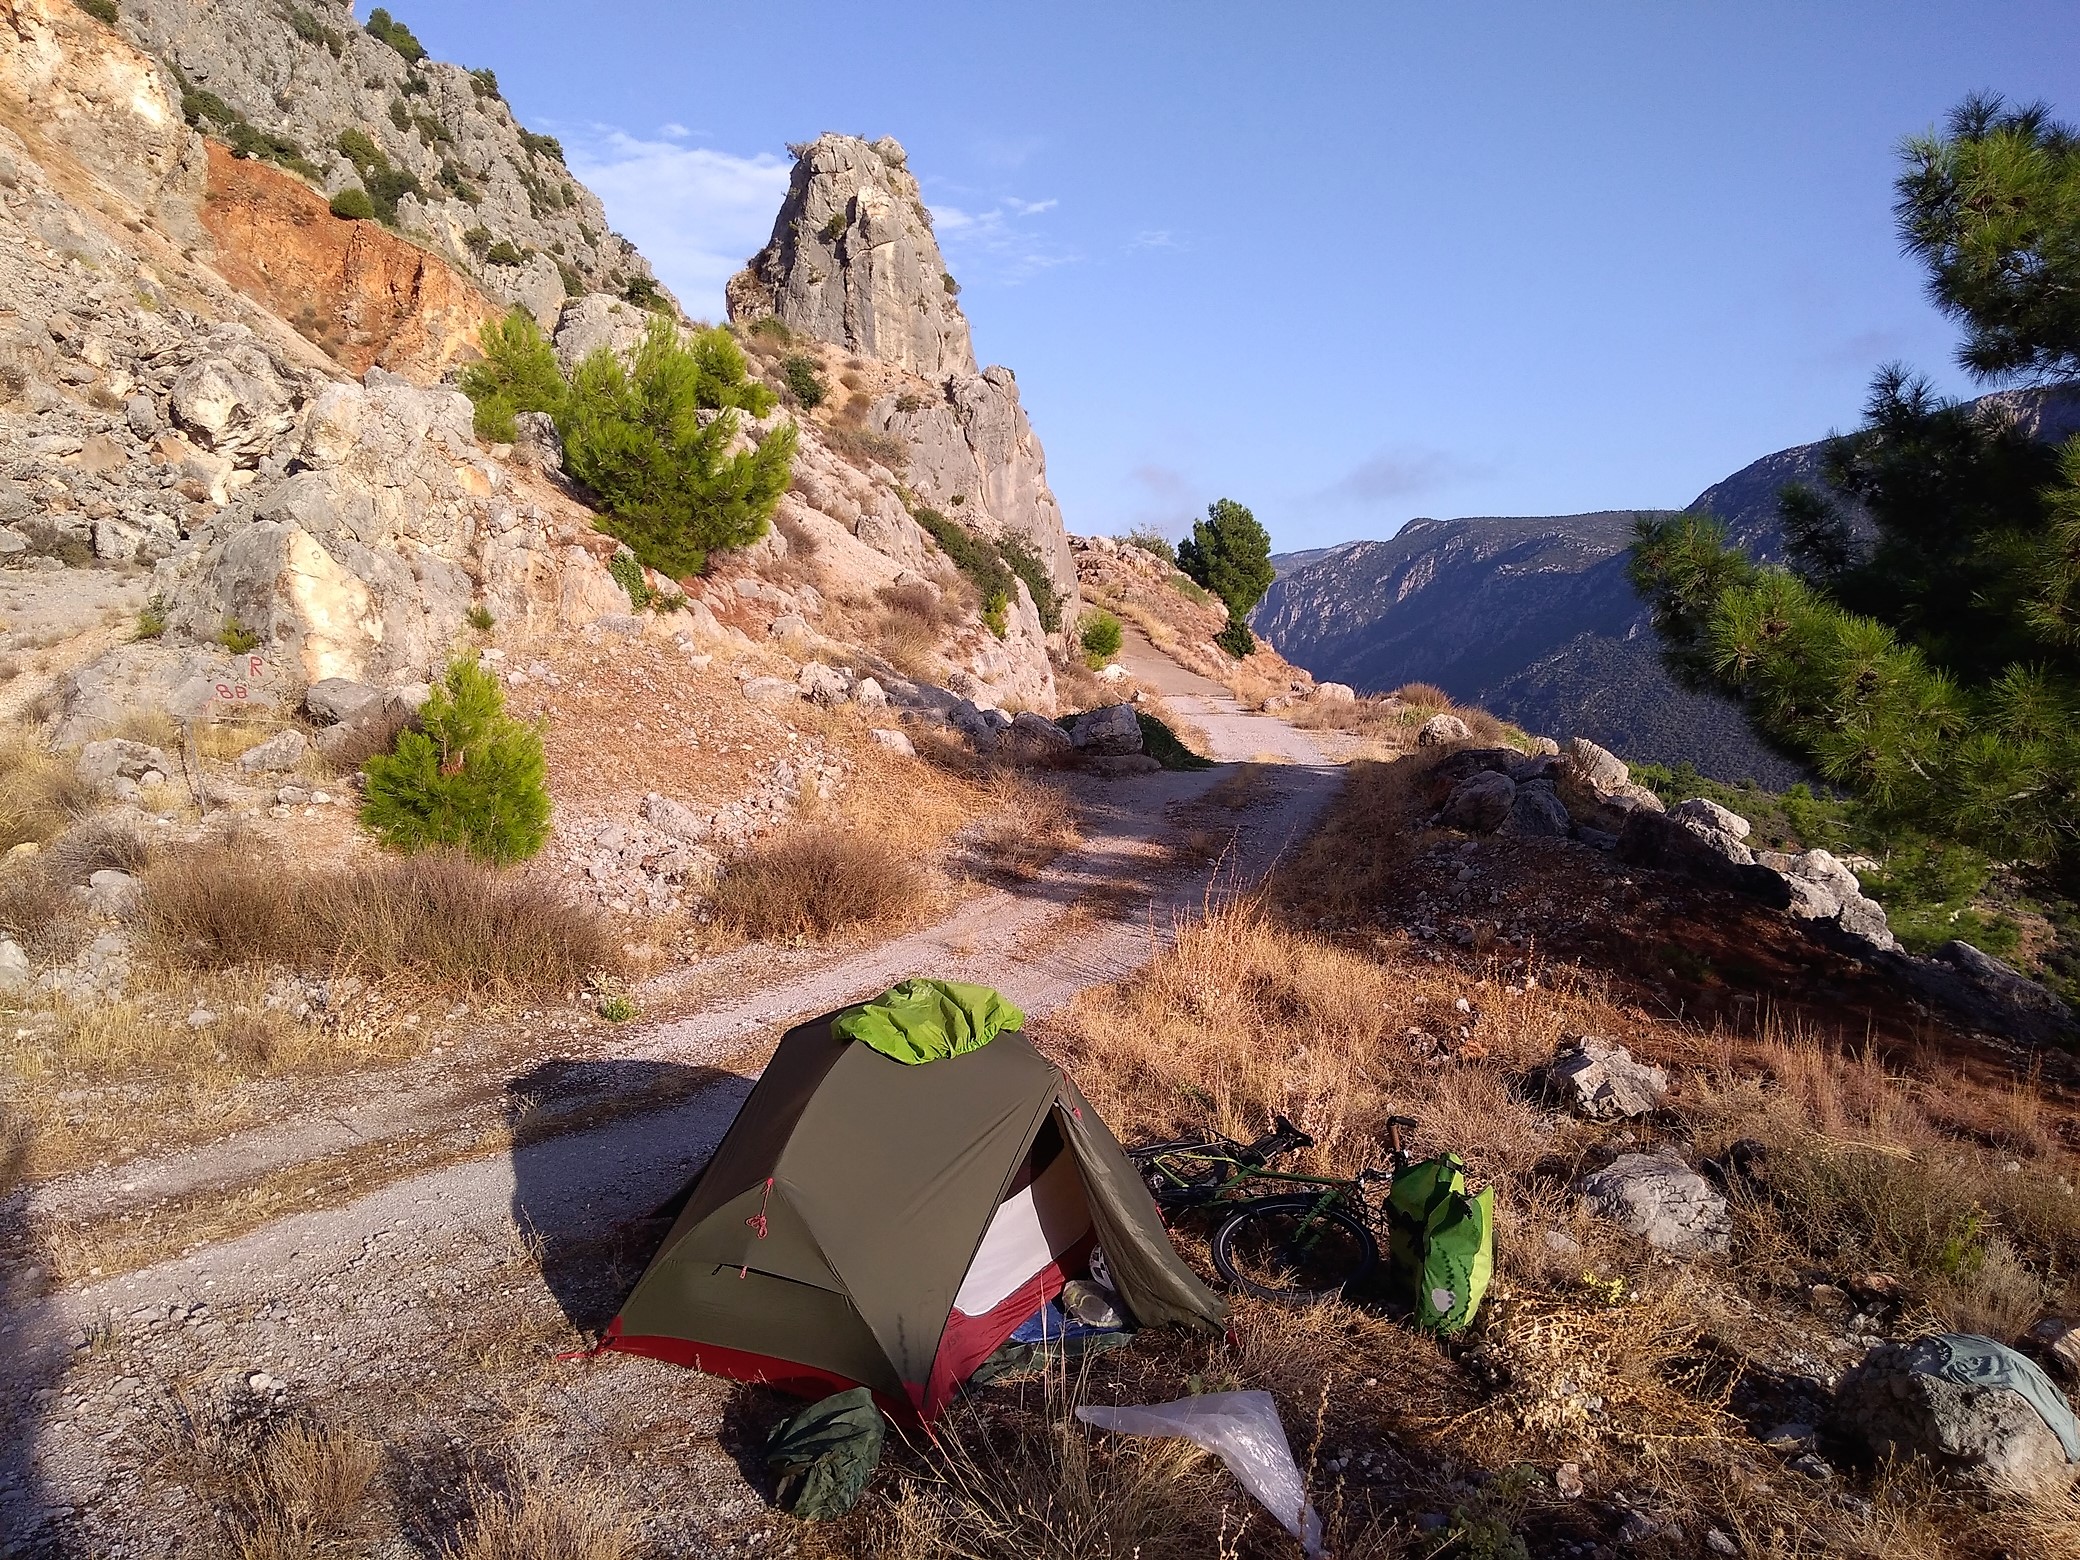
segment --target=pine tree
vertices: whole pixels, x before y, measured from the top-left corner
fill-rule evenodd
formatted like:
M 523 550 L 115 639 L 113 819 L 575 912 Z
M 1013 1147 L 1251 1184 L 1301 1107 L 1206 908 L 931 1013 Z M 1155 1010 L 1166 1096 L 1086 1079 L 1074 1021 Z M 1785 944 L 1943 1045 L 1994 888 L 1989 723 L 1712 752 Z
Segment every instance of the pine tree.
M 1192 534 L 1177 546 L 1177 563 L 1185 574 L 1225 602 L 1229 619 L 1215 643 L 1238 659 L 1256 648 L 1246 618 L 1276 577 L 1269 559 L 1270 537 L 1248 508 L 1226 497 L 1209 505 L 1207 519 L 1194 522 Z
M 1708 515 L 1639 520 L 1630 566 L 1679 677 L 1736 694 L 1763 735 L 1869 801 L 1877 813 L 2069 876 L 2080 874 L 2080 437 L 2059 448 L 2030 438 L 2002 408 L 1947 401 L 1900 365 L 1878 372 L 1861 429 L 1828 443 L 1822 487 L 1787 487 L 1779 503 L 1793 570 L 1758 566 L 1730 546 Z M 1960 359 L 1981 378 L 2080 371 L 2080 149 L 2040 106 L 2008 113 L 1997 98 L 1973 98 L 1952 115 L 1949 136 L 1907 142 L 1896 207 L 1907 247 L 1930 263 L 1932 295 L 1967 329 Z M 1875 532 L 1860 540 L 1847 515 L 1853 502 Z
M 392 752 L 372 757 L 364 767 L 365 787 L 360 819 L 386 846 L 408 853 L 440 847 L 459 848 L 482 860 L 507 865 L 536 855 L 547 840 L 551 805 L 545 783 L 545 759 L 538 729 L 505 714 L 497 677 L 470 658 L 457 657 L 422 708 L 417 729 L 401 733 Z

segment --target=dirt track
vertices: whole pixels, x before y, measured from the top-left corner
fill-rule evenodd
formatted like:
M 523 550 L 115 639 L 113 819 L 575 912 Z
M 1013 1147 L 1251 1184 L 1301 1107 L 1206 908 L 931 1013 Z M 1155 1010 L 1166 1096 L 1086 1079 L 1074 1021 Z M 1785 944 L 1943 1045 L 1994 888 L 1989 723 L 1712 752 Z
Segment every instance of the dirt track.
M 927 929 L 824 962 L 775 954 L 768 981 L 667 1023 L 615 1032 L 600 1050 L 547 1049 L 529 1067 L 448 1091 L 413 1092 L 407 1073 L 300 1117 L 188 1154 L 52 1184 L 36 1193 L 37 1212 L 66 1219 L 128 1205 L 147 1220 L 168 1196 L 208 1196 L 327 1155 L 353 1154 L 357 1192 L 138 1269 L 15 1305 L 0 1336 L 0 1419 L 13 1427 L 0 1466 L 0 1534 L 22 1535 L 20 1553 L 169 1555 L 199 1552 L 182 1418 L 240 1418 L 271 1400 L 246 1384 L 255 1371 L 287 1384 L 280 1403 L 359 1424 L 414 1460 L 466 1468 L 472 1445 L 513 1441 L 516 1420 L 558 1456 L 665 1439 L 716 1543 L 760 1510 L 712 1435 L 733 1400 L 716 1382 L 643 1361 L 559 1364 L 551 1356 L 603 1321 L 629 1280 L 642 1219 L 698 1166 L 731 1118 L 773 1039 L 787 1023 L 925 972 L 992 983 L 1036 1016 L 1133 969 L 1211 892 L 1252 883 L 1309 825 L 1339 783 L 1306 737 L 1272 718 L 1244 714 L 1165 662 L 1145 674 L 1209 733 L 1222 757 L 1278 753 L 1237 811 L 1203 800 L 1234 768 L 1088 783 L 1081 795 L 1085 844 L 1028 884 L 979 896 Z M 1179 863 L 1166 845 L 1218 831 L 1224 848 Z M 503 1126 L 491 1151 L 469 1149 L 487 1123 Z M 380 1152 L 438 1140 L 438 1153 Z

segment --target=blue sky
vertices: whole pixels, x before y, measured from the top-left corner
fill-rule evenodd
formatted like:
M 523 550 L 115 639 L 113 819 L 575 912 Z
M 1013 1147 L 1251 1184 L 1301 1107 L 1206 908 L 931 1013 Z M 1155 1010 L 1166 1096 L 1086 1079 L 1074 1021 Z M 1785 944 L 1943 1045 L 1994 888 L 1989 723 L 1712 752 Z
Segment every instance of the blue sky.
M 982 358 L 1015 368 L 1071 530 L 1108 533 L 1151 522 L 1175 534 L 1215 496 L 1248 502 L 1284 548 L 1388 534 L 1412 515 L 1531 514 L 1679 504 L 1759 455 L 1854 424 L 1873 367 L 1901 357 L 1958 390 L 1953 331 L 1924 301 L 1919 270 L 1900 256 L 1889 210 L 1897 139 L 1933 125 L 1967 91 L 1988 87 L 2080 117 L 2080 5 L 2059 3 L 1887 4 L 1079 4 L 751 4 L 408 0 L 392 6 L 438 57 L 493 67 L 522 122 L 561 135 L 578 169 L 693 312 L 720 315 L 721 283 L 767 236 L 786 176 L 785 144 L 830 128 L 902 140 L 930 204 Z

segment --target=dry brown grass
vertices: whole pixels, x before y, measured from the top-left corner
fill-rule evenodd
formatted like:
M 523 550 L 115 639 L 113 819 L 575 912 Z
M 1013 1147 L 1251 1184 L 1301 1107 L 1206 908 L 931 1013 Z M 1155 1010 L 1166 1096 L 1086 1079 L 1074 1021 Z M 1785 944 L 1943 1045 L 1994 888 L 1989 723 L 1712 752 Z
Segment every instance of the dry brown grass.
M 640 1552 L 638 1524 L 607 1483 L 596 1477 L 580 1474 L 559 1474 L 552 1479 L 517 1475 L 502 1489 L 479 1483 L 471 1488 L 469 1516 L 459 1537 L 439 1550 L 443 1560 L 630 1560 Z
M 368 1537 L 372 1486 L 382 1463 L 379 1445 L 355 1433 L 302 1414 L 286 1419 L 254 1418 L 192 1393 L 181 1393 L 173 1416 L 151 1432 L 157 1474 L 177 1479 L 203 1496 L 204 1522 L 217 1528 L 192 1535 L 208 1553 L 235 1555 L 241 1560 L 303 1560 L 361 1550 L 356 1541 Z
M 1478 707 L 1460 705 L 1430 684 L 1410 684 L 1390 695 L 1349 700 L 1307 700 L 1283 713 L 1291 723 L 1301 728 L 1347 732 L 1376 742 L 1389 755 L 1413 750 L 1420 727 L 1440 712 L 1455 715 L 1466 724 L 1474 744 L 1526 747 L 1524 732 Z
M 81 778 L 71 756 L 48 753 L 33 737 L 17 731 L 0 740 L 0 852 L 26 842 L 40 844 L 51 840 L 88 814 L 100 800 L 94 787 Z
M 1014 771 L 998 770 L 982 779 L 981 788 L 989 811 L 961 836 L 988 870 L 1023 880 L 1032 878 L 1060 853 L 1078 844 L 1080 833 L 1074 806 L 1060 787 Z
M 619 945 L 603 917 L 570 901 L 547 871 L 490 868 L 457 853 L 435 853 L 324 872 L 297 870 L 229 844 L 171 852 L 145 870 L 142 918 L 157 954 L 174 966 L 209 969 L 275 964 L 299 968 L 349 970 L 377 978 L 401 978 L 433 989 L 490 994 L 574 991 L 592 974 L 619 966 Z
M 827 938 L 870 927 L 883 928 L 907 924 L 930 899 L 930 886 L 910 847 L 898 838 L 849 830 L 832 825 L 804 825 L 756 842 L 729 863 L 711 901 L 716 916 L 744 937 L 765 941 Z

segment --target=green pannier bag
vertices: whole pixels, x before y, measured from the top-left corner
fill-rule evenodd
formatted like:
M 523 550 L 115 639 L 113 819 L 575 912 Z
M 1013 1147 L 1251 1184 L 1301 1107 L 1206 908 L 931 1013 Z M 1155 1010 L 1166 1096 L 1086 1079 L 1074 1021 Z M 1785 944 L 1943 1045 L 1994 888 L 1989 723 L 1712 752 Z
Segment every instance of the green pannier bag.
M 886 1432 L 885 1421 L 868 1388 L 860 1387 L 820 1400 L 799 1412 L 772 1431 L 764 1450 L 764 1462 L 776 1481 L 776 1504 L 802 1520 L 830 1520 L 850 1512 L 879 1463 Z
M 1470 1324 L 1491 1280 L 1494 1257 L 1493 1187 L 1468 1197 L 1464 1163 L 1450 1153 L 1412 1165 L 1396 1173 L 1387 1200 L 1390 1266 L 1397 1281 L 1413 1295 L 1417 1325 L 1439 1333 L 1457 1333 Z

